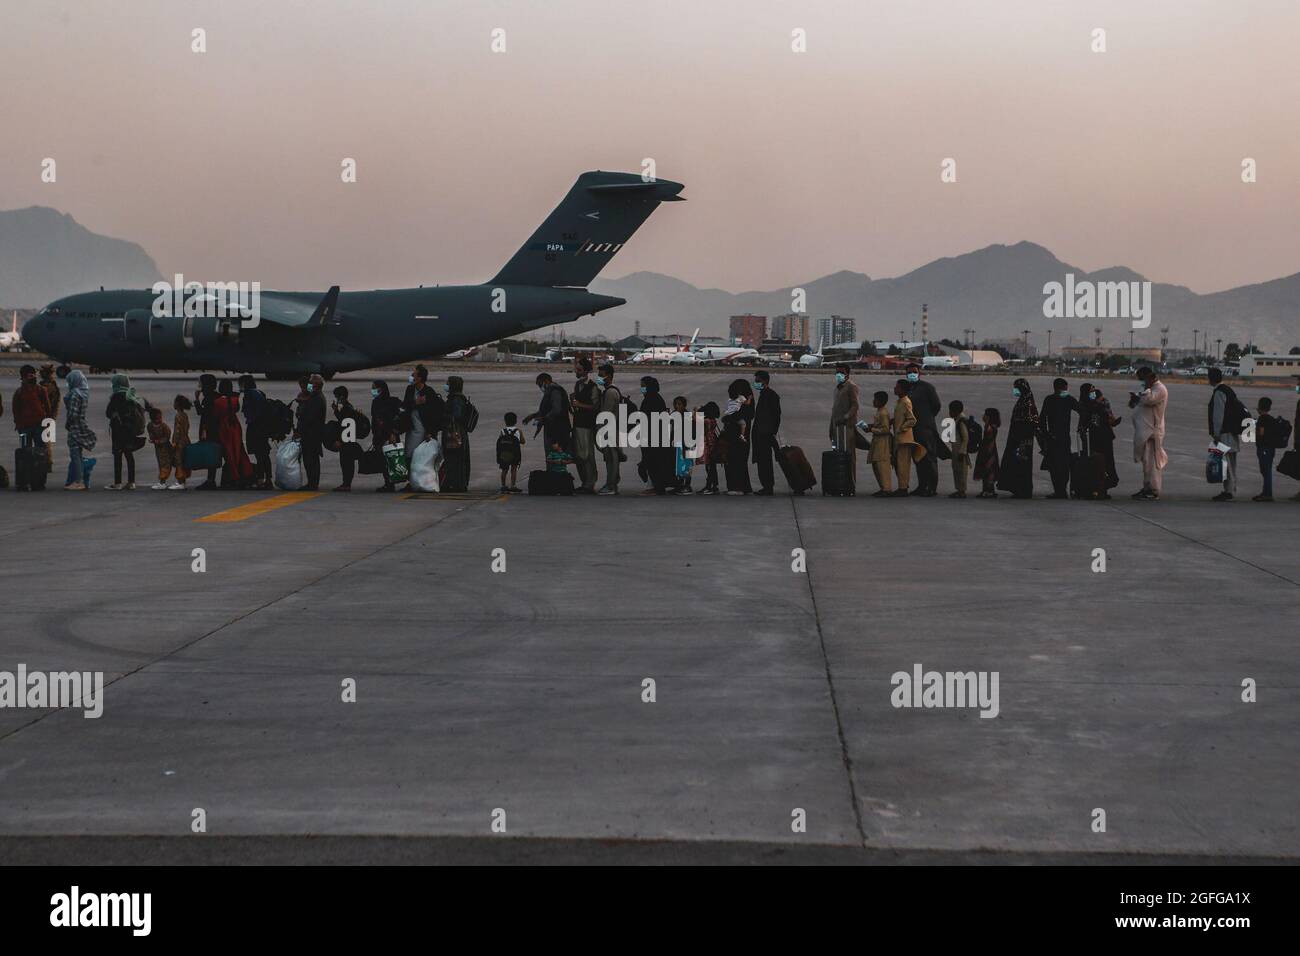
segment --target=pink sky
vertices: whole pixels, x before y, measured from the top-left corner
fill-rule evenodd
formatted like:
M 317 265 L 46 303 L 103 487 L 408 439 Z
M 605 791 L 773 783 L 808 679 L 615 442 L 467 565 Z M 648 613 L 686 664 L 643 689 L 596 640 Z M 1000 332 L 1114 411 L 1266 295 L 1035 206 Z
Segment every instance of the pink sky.
M 1295 51 L 1300 5 L 1289 0 L 1096 2 L 691 2 L 392 0 L 382 2 L 8 2 L 0 38 L 0 208 L 53 205 L 95 231 L 140 242 L 164 271 L 205 279 L 255 279 L 272 288 L 368 287 L 485 280 L 517 248 L 583 169 L 639 170 L 642 157 L 654 157 L 660 176 L 685 182 L 688 203 L 662 208 L 613 262 L 609 277 L 645 268 L 732 290 L 775 288 L 847 268 L 883 277 L 994 242 L 1036 241 L 1086 270 L 1117 264 L 1204 292 L 1300 272 L 1300 74 Z M 47 155 L 58 162 L 58 183 L 40 182 L 40 162 Z M 344 156 L 358 161 L 359 183 L 339 181 Z M 206 28 L 208 53 L 190 53 L 192 28 Z M 1257 159 L 1259 182 L 1241 183 L 1242 158 Z M 944 157 L 957 159 L 957 184 L 939 182 Z M 1090 52 L 1092 28 L 1106 28 L 1108 53 Z M 490 30 L 505 28 L 508 53 L 490 52 Z M 790 31 L 807 30 L 808 53 L 790 52 Z

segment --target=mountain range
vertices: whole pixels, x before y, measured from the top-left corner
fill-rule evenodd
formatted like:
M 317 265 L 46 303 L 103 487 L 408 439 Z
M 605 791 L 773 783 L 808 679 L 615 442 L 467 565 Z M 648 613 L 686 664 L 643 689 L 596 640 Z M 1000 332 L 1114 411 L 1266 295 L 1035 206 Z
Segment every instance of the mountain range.
M 976 341 L 1020 339 L 1029 328 L 1032 344 L 1041 350 L 1051 327 L 1054 347 L 1091 344 L 1097 325 L 1104 345 L 1129 344 L 1130 321 L 1126 319 L 1044 318 L 1044 285 L 1073 273 L 1075 282 L 1144 282 L 1144 276 L 1120 266 L 1089 272 L 1064 262 L 1040 244 L 1021 242 L 1011 245 L 992 245 L 961 255 L 937 259 L 899 277 L 873 278 L 863 272 L 841 271 L 803 283 L 805 310 L 815 318 L 836 314 L 855 317 L 858 337 L 882 339 L 910 338 L 924 302 L 928 304 L 930 337 L 964 340 L 964 329 L 974 329 Z M 157 265 L 138 244 L 94 234 L 67 215 L 46 206 L 0 212 L 0 308 L 33 308 L 66 294 L 100 287 L 146 287 L 161 278 Z M 1300 343 L 1300 274 L 1208 294 L 1198 294 L 1182 285 L 1152 283 L 1152 327 L 1134 332 L 1135 344 L 1158 345 L 1164 326 L 1172 348 L 1190 348 L 1194 328 L 1215 338 L 1284 351 Z M 597 279 L 590 290 L 627 299 L 626 306 L 564 326 L 569 337 L 605 336 L 613 340 L 632 333 L 638 321 L 642 334 L 690 331 L 699 326 L 703 335 L 727 335 L 729 316 L 748 313 L 774 316 L 792 312 L 792 287 L 737 293 L 695 286 L 674 277 L 652 272 L 636 272 L 617 279 Z

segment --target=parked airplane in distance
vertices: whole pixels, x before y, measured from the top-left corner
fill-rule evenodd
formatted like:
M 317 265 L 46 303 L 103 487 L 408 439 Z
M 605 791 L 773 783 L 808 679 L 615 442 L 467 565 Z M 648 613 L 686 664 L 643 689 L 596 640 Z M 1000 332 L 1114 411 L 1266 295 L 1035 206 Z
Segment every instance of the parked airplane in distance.
M 442 355 L 624 305 L 626 299 L 589 293 L 586 288 L 661 202 L 681 201 L 682 184 L 664 180 L 645 181 L 639 174 L 597 171 L 583 173 L 541 226 L 491 280 L 479 285 L 343 292 L 336 285 L 326 292 L 261 292 L 258 321 L 242 320 L 237 315 L 213 316 L 206 295 L 192 311 L 188 299 L 179 311 L 153 289 L 98 291 L 72 295 L 53 301 L 24 326 L 25 337 L 32 346 L 61 361 L 106 369 L 214 369 L 293 377 L 308 373 L 326 374 L 403 363 L 426 356 Z
M 669 357 L 670 364 L 696 365 L 727 363 L 737 363 L 761 360 L 763 357 L 759 351 L 750 347 L 737 346 L 701 345 L 696 344 L 699 332 L 697 328 L 686 348 Z
M 816 352 L 808 353 L 800 357 L 798 363 L 800 366 L 817 368 L 822 366 L 824 361 L 824 337 L 819 341 L 819 346 Z
M 8 331 L 0 331 L 0 350 L 6 351 L 23 348 L 24 342 L 22 335 L 18 330 L 17 317 L 17 311 L 14 310 L 12 320 L 12 330 Z

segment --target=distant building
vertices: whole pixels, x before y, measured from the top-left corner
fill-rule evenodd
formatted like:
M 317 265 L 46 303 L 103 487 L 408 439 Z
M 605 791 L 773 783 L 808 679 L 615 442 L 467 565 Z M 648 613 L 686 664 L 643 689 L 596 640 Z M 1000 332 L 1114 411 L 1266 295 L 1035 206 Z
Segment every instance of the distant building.
M 770 335 L 772 339 L 784 339 L 796 345 L 810 346 L 811 318 L 808 314 L 793 313 L 775 317 L 770 321 Z
M 1271 377 L 1278 378 L 1296 376 L 1300 376 L 1300 355 L 1262 354 L 1251 353 L 1240 357 L 1239 372 L 1242 376 Z
M 767 336 L 767 317 L 749 314 L 730 317 L 730 337 L 735 344 L 747 347 L 757 348 Z
M 1118 357 L 1138 361 L 1157 363 L 1162 362 L 1162 350 L 1158 348 L 1136 347 L 1132 348 L 1122 347 L 1071 346 L 1060 349 L 1060 357 L 1062 361 L 1088 364 L 1097 361 L 1103 361 L 1112 357 Z
M 827 347 L 856 339 L 856 320 L 851 317 L 833 315 L 816 321 L 816 343 L 825 345 Z

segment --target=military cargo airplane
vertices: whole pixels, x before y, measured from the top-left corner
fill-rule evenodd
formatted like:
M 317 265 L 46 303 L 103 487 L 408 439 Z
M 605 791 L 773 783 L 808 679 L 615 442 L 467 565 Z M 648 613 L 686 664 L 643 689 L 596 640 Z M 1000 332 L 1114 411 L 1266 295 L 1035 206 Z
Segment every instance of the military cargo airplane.
M 251 320 L 225 308 L 213 309 L 212 296 L 194 295 L 185 301 L 154 289 L 83 292 L 53 301 L 24 325 L 27 343 L 58 360 L 103 369 L 159 369 L 261 372 L 276 378 L 357 370 L 446 354 L 624 305 L 626 299 L 590 293 L 585 289 L 661 202 L 681 201 L 682 183 L 644 179 L 640 174 L 594 171 L 583 173 L 534 234 L 490 281 L 479 285 L 343 292 L 336 285 L 326 292 L 261 292 L 256 309 L 246 298 L 236 304 L 255 316 Z

